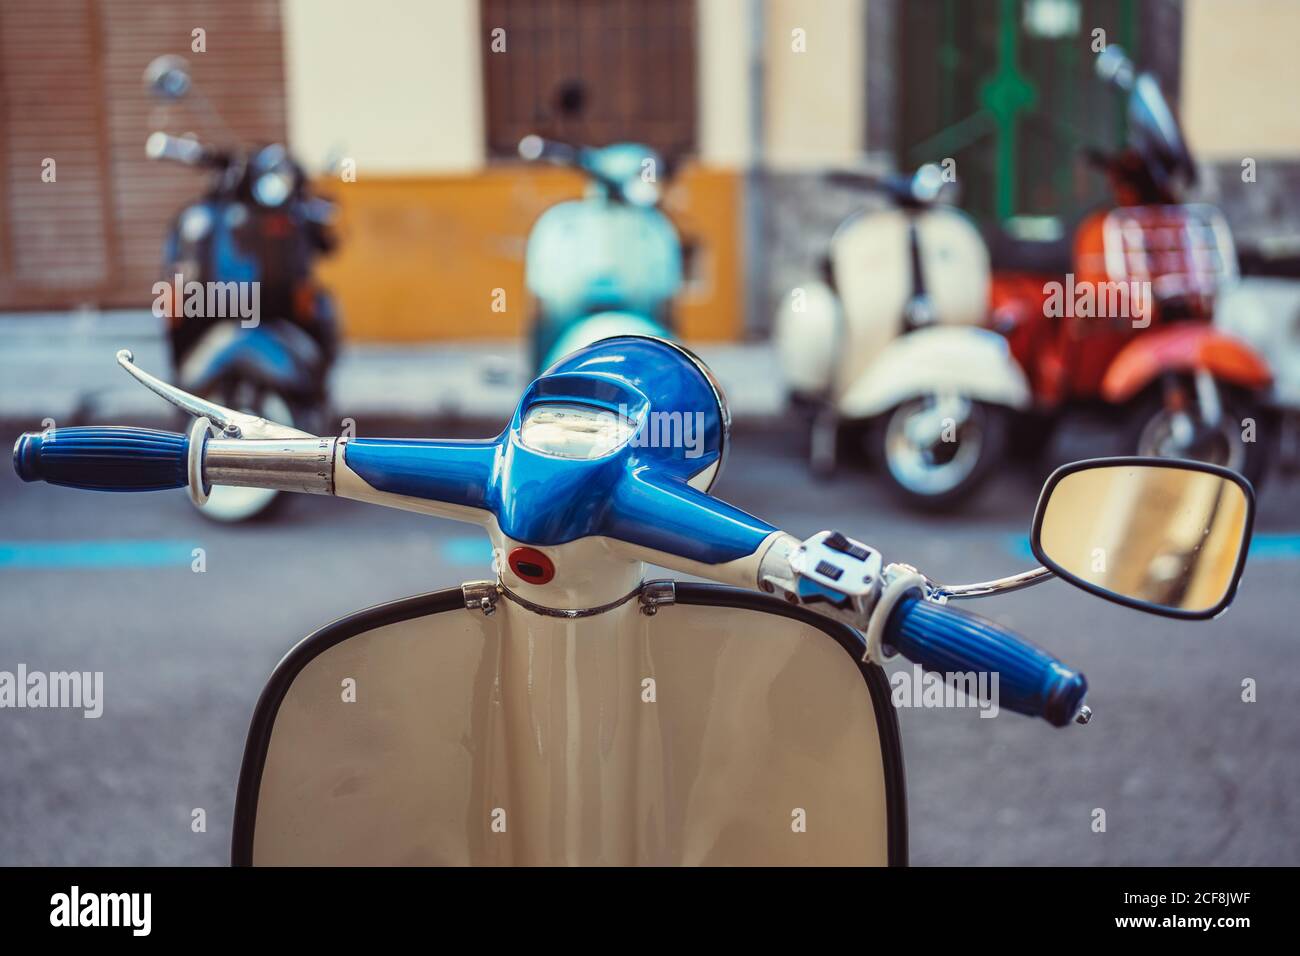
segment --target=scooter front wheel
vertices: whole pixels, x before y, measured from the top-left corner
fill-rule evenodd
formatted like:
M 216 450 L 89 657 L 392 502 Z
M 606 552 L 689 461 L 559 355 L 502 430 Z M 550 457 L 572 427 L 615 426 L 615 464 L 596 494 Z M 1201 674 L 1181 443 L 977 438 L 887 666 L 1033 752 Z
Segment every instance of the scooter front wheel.
M 1258 488 L 1266 473 L 1279 430 L 1268 410 L 1248 394 L 1217 384 L 1219 392 L 1217 421 L 1210 425 L 1197 399 L 1194 386 L 1190 383 L 1179 383 L 1172 396 L 1160 390 L 1152 390 L 1136 404 L 1129 431 L 1128 446 L 1136 455 L 1196 460 L 1223 466 L 1238 472 Z
M 909 506 L 932 511 L 950 509 L 971 496 L 990 475 L 995 463 L 1001 458 L 1007 442 L 1008 414 L 1005 409 L 961 396 L 926 395 L 907 400 L 880 417 L 870 432 L 873 454 L 894 492 Z

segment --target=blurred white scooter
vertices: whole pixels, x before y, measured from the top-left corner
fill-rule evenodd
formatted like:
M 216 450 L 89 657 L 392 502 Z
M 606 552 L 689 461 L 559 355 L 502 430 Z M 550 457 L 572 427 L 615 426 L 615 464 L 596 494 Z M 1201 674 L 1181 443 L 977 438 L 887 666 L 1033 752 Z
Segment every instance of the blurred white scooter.
M 1268 359 L 1274 376 L 1270 407 L 1276 418 L 1259 429 L 1255 440 L 1277 442 L 1279 467 L 1288 472 L 1300 471 L 1300 280 L 1276 277 L 1252 276 L 1241 280 L 1220 294 L 1216 302 L 1214 321 L 1216 326 L 1242 340 Z
M 945 181 L 940 167 L 927 164 L 910 177 L 838 173 L 829 178 L 837 184 L 873 191 L 890 199 L 890 206 L 856 212 L 840 225 L 831 240 L 821 279 L 805 283 L 787 295 L 776 318 L 774 339 L 792 402 L 813 409 L 811 463 L 816 474 L 833 471 L 839 439 L 846 426 L 865 426 L 868 449 L 905 502 L 934 510 L 951 506 L 970 496 L 1002 454 L 1011 412 L 1029 407 L 1029 385 L 1002 337 L 981 327 L 986 317 L 991 271 L 986 246 L 974 225 L 960 210 L 936 203 Z

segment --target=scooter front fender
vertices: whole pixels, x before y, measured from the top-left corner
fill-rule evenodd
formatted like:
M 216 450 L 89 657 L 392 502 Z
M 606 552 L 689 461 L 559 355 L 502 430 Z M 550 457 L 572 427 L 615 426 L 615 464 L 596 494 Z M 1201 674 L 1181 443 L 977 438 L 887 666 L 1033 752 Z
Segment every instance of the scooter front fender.
M 1102 379 L 1101 394 L 1106 401 L 1118 404 L 1130 400 L 1164 373 L 1207 370 L 1217 379 L 1252 391 L 1268 388 L 1273 380 L 1272 371 L 1265 359 L 1244 342 L 1208 325 L 1180 324 L 1170 328 L 1144 333 L 1125 346 L 1112 361 Z
M 459 588 L 383 605 L 341 620 L 304 640 L 279 664 L 258 703 L 248 738 L 237 794 L 232 854 L 235 865 L 898 865 L 906 862 L 906 817 L 901 746 L 888 684 L 879 666 L 863 662 L 863 641 L 856 631 L 762 594 L 724 587 L 677 583 L 671 601 L 646 614 L 638 592 L 590 617 L 564 618 L 537 613 L 496 589 L 488 615 Z
M 561 330 L 541 357 L 539 372 L 550 368 L 567 355 L 603 339 L 623 335 L 640 335 L 671 339 L 671 333 L 660 323 L 642 313 L 626 310 L 607 310 L 593 313 L 574 320 Z
M 841 394 L 836 406 L 842 418 L 853 420 L 870 418 L 882 413 L 904 401 L 924 394 L 953 391 L 974 399 L 1020 410 L 1030 406 L 1031 393 L 1024 373 L 1011 354 L 1005 339 L 991 331 L 969 327 L 938 326 L 917 330 L 893 340 Z

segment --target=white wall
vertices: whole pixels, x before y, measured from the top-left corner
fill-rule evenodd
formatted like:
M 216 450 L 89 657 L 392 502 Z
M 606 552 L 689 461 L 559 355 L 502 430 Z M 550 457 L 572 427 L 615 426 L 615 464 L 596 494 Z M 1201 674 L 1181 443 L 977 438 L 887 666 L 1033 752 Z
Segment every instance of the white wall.
M 1300 155 L 1300 120 L 1297 116 L 1296 98 L 1300 87 L 1300 3 L 1290 0 L 1187 0 L 1184 9 L 1180 115 L 1193 155 L 1203 160 L 1240 160 L 1244 158 L 1291 157 Z
M 766 0 L 765 33 L 765 143 L 767 166 L 792 169 L 857 164 L 864 152 L 866 23 L 864 0 Z M 794 29 L 803 29 L 807 52 L 792 51 Z
M 697 0 L 698 149 L 702 165 L 741 169 L 750 163 L 752 153 L 750 112 L 749 53 L 753 26 L 751 14 L 756 0 Z
M 485 162 L 482 63 L 484 39 L 479 34 L 479 0 L 282 0 L 290 140 L 307 164 L 318 166 L 333 149 L 357 161 L 359 178 L 370 172 L 391 175 L 473 172 Z M 865 0 L 697 0 L 699 153 L 705 166 L 743 168 L 753 161 L 749 56 L 754 8 L 762 7 L 765 30 L 763 55 L 765 83 L 764 161 L 774 168 L 810 168 L 857 163 L 862 156 L 865 121 Z M 807 53 L 791 50 L 791 30 L 806 31 Z
M 332 149 L 356 160 L 358 179 L 370 174 L 422 174 L 473 171 L 484 163 L 483 96 L 478 0 L 282 0 L 290 138 L 294 149 L 310 167 L 320 166 Z

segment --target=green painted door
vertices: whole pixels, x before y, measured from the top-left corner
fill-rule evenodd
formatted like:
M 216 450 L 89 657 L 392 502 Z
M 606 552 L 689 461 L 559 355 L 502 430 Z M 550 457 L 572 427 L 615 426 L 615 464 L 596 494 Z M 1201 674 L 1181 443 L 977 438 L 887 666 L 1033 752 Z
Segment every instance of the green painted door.
M 1137 19 L 1134 0 L 909 0 L 899 5 L 902 70 L 898 163 L 903 170 L 925 163 L 954 159 L 962 206 L 983 223 L 1017 227 L 1018 232 L 1058 231 L 1106 196 L 1106 183 L 1082 159 L 1083 148 L 1111 151 L 1123 141 L 1123 100 L 1093 76 L 1094 30 L 1105 30 L 1105 40 L 1134 49 Z

